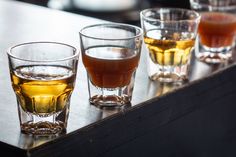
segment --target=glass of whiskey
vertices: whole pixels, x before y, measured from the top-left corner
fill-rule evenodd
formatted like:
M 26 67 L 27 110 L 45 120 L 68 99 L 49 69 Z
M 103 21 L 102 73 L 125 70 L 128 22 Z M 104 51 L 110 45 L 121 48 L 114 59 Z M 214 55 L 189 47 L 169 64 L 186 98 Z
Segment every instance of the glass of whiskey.
M 135 73 L 139 63 L 141 49 L 142 43 L 142 29 L 138 27 L 130 25 L 117 23 L 105 23 L 103 24 L 91 25 L 83 28 L 80 32 L 80 41 L 82 57 L 82 60 L 87 72 L 89 96 L 90 103 L 98 107 L 120 107 L 127 104 L 130 104 L 134 87 Z
M 191 57 L 192 52 L 194 47 L 196 38 L 198 25 L 199 25 L 200 17 L 199 13 L 191 10 L 186 9 L 174 8 L 152 8 L 141 11 L 140 15 L 141 19 L 141 25 L 143 29 L 144 33 L 144 42 L 146 46 L 148 51 L 147 58 L 148 75 L 151 80 L 158 80 L 162 82 L 183 82 L 188 80 L 188 74 Z
M 10 75 L 13 89 L 16 95 L 18 107 L 18 111 L 21 130 L 23 133 L 37 135 L 53 135 L 62 133 L 66 131 L 68 115 L 69 115 L 70 102 L 70 98 L 74 88 L 75 84 L 78 60 L 78 54 L 77 49 L 67 44 L 52 42 L 31 42 L 17 45 L 10 48 L 7 53 L 9 62 Z
M 233 52 L 235 47 L 236 31 L 236 0 L 190 0 L 190 4 L 191 8 L 201 14 L 201 18 L 198 30 L 198 36 L 197 41 L 195 47 L 195 52 L 196 58 L 203 62 L 211 64 L 216 64 L 227 63 L 232 60 Z

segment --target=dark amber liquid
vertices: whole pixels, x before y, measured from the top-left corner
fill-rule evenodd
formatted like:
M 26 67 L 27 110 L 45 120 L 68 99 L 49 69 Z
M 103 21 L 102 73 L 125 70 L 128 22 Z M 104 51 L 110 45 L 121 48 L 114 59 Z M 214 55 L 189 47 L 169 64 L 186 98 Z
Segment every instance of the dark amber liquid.
M 236 32 L 236 19 L 235 15 L 226 13 L 210 12 L 204 12 L 206 13 L 202 13 L 201 22 L 200 20 L 199 28 L 199 32 L 201 43 L 206 46 L 215 48 L 222 47 L 231 46 L 234 41 L 234 37 Z
M 132 76 L 138 65 L 139 59 L 139 54 L 135 51 L 131 49 L 124 48 L 118 47 L 94 47 L 85 51 L 82 56 L 83 62 L 86 69 L 89 75 L 90 79 L 91 82 L 96 86 L 102 88 L 112 88 L 123 87 L 129 84 Z

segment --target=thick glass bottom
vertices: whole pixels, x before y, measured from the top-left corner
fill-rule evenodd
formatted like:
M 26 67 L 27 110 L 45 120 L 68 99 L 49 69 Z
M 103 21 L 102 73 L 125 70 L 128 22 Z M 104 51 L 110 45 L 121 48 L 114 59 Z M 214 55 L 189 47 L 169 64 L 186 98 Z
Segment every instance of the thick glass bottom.
M 91 104 L 96 106 L 100 108 L 108 107 L 113 108 L 117 108 L 126 106 L 131 104 L 132 95 L 133 91 L 134 84 L 135 72 L 134 72 L 130 80 L 129 84 L 125 85 L 127 86 L 112 88 L 105 88 L 99 87 L 94 84 L 90 81 L 89 76 L 88 78 L 89 96 L 89 100 Z
M 102 108 L 103 107 L 122 107 L 123 105 L 130 104 L 131 98 L 128 96 L 124 95 L 120 96 L 116 95 L 95 95 L 90 98 L 90 103 L 94 105 Z
M 225 53 L 209 52 L 205 51 L 207 52 L 201 52 L 196 55 L 198 59 L 199 60 L 203 62 L 210 63 L 223 63 L 228 61 L 232 59 L 232 54 L 231 52 L 224 54 Z
M 184 64 L 186 65 L 181 65 L 173 66 L 167 65 L 169 66 L 156 65 L 156 73 L 149 75 L 149 78 L 152 80 L 157 80 L 161 82 L 172 83 L 182 83 L 188 81 L 188 64 Z
M 215 48 L 211 48 L 203 45 L 199 45 L 199 48 L 196 49 L 195 52 L 197 59 L 203 62 L 216 64 L 219 63 L 223 63 L 228 61 L 232 59 L 232 50 L 233 46 Z
M 22 134 L 23 133 L 33 135 L 42 135 L 40 136 L 57 135 L 62 134 L 66 132 L 67 122 L 68 117 L 69 113 L 69 101 L 68 103 L 62 111 L 54 113 L 33 113 L 24 111 L 20 104 L 18 102 L 19 114 L 20 124 Z
M 63 123 L 62 122 L 58 122 L 54 123 L 48 122 L 44 121 L 46 122 L 36 122 L 38 123 L 28 122 L 21 125 L 21 131 L 26 134 L 39 135 L 52 135 L 59 134 L 65 131 L 65 128 Z

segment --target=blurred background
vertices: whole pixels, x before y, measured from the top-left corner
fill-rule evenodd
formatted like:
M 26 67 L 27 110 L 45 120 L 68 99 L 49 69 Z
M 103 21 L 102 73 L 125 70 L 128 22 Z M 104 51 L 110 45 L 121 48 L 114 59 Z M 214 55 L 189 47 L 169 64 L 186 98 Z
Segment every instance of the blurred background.
M 65 11 L 79 14 L 93 17 L 111 21 L 114 22 L 118 22 L 136 25 L 140 26 L 139 17 L 139 12 L 144 9 L 154 7 L 169 7 L 188 8 L 190 7 L 189 2 L 189 0 L 17 0 L 24 2 L 42 6 L 54 9 L 62 10 Z

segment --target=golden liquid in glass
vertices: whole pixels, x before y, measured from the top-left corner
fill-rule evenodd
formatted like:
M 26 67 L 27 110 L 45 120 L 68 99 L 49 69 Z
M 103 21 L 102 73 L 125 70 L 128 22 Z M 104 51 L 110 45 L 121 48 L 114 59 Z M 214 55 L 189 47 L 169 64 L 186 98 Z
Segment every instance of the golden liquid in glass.
M 185 32 L 177 33 L 173 31 L 163 30 L 149 30 L 144 36 L 144 41 L 149 51 L 149 55 L 152 61 L 156 64 L 162 65 L 165 66 L 175 66 L 187 64 L 188 61 L 190 57 L 192 49 L 194 46 L 195 41 L 192 34 L 188 32 Z
M 57 113 L 61 112 L 65 107 L 70 99 L 71 94 L 74 87 L 75 74 L 73 73 L 71 69 L 65 67 L 59 66 L 50 66 L 37 65 L 33 66 L 24 66 L 14 69 L 14 73 L 11 74 L 13 88 L 17 96 L 18 103 L 20 104 L 22 108 L 25 112 L 34 114 L 40 116 L 48 116 Z

